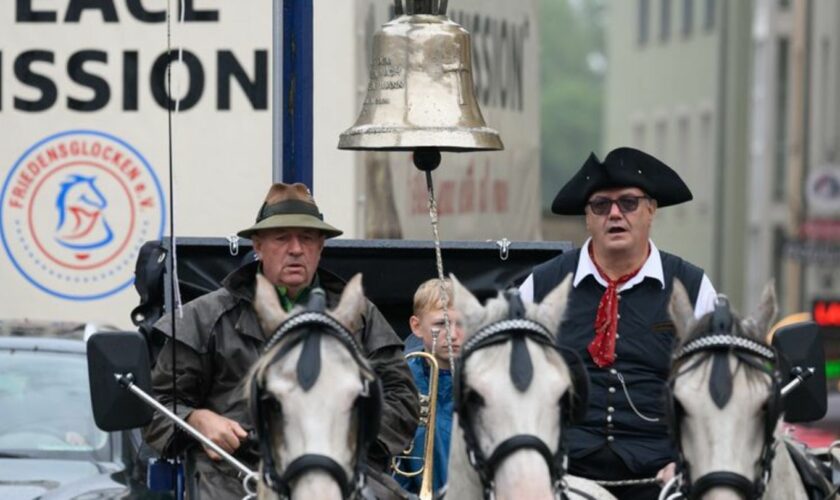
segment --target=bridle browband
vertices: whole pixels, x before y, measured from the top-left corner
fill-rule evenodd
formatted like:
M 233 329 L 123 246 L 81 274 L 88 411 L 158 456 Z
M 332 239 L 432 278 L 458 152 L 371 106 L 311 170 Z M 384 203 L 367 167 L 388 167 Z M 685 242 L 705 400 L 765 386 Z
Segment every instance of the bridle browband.
M 762 451 L 757 464 L 759 475 L 752 480 L 738 473 L 726 471 L 716 471 L 708 473 L 692 481 L 690 473 L 690 465 L 685 458 L 682 446 L 680 427 L 682 414 L 673 393 L 675 381 L 678 377 L 699 367 L 706 358 L 696 361 L 683 370 L 673 374 L 669 384 L 668 399 L 668 413 L 670 426 L 678 452 L 677 471 L 679 491 L 683 497 L 693 500 L 699 498 L 713 487 L 726 487 L 735 490 L 745 499 L 756 500 L 762 498 L 770 479 L 776 446 L 775 429 L 782 410 L 781 397 L 782 377 L 777 367 L 778 357 L 775 349 L 757 340 L 733 333 L 734 323 L 726 296 L 718 295 L 711 321 L 711 331 L 687 342 L 673 354 L 673 366 L 677 367 L 696 354 L 709 354 L 712 358 L 710 382 L 710 391 L 717 406 L 721 408 L 728 402 L 732 381 L 728 365 L 728 354 L 734 355 L 738 360 L 768 375 L 771 380 L 771 391 L 766 406 Z M 716 397 L 714 385 L 728 384 L 730 391 Z
M 304 343 L 297 368 L 298 379 L 304 391 L 308 391 L 317 379 L 320 369 L 320 335 L 328 335 L 337 340 L 344 346 L 361 369 L 364 388 L 354 406 L 358 422 L 357 441 L 353 476 L 349 478 L 343 467 L 331 457 L 321 454 L 304 454 L 292 460 L 282 473 L 278 471 L 271 444 L 272 429 L 269 413 L 272 409 L 282 416 L 282 405 L 265 390 L 263 378 L 255 372 L 251 381 L 251 412 L 258 439 L 262 463 L 261 480 L 282 498 L 287 499 L 291 497 L 291 486 L 295 480 L 305 473 L 315 470 L 326 472 L 334 479 L 345 499 L 351 498 L 362 490 L 366 481 L 364 469 L 368 447 L 378 433 L 381 392 L 378 381 L 369 366 L 353 334 L 339 322 L 325 313 L 325 298 L 322 290 L 314 289 L 306 311 L 291 316 L 279 325 L 264 347 L 264 356 L 270 355 L 271 359 L 263 365 L 262 372 L 285 356 L 298 344 Z
M 485 500 L 494 499 L 494 475 L 500 464 L 513 453 L 525 449 L 535 451 L 543 457 L 548 468 L 556 498 L 565 498 L 566 487 L 564 481 L 566 457 L 562 431 L 555 454 L 540 437 L 528 434 L 521 434 L 510 437 L 498 444 L 489 457 L 485 456 L 480 447 L 472 422 L 476 405 L 465 398 L 465 377 L 463 371 L 467 359 L 477 351 L 489 346 L 512 342 L 511 359 L 511 378 L 516 388 L 524 393 L 533 377 L 533 369 L 525 341 L 529 339 L 537 343 L 560 351 L 562 356 L 576 356 L 573 350 L 566 352 L 556 345 L 553 335 L 541 324 L 524 317 L 524 306 L 516 290 L 510 290 L 506 292 L 509 301 L 510 309 L 509 318 L 489 324 L 474 334 L 464 344 L 457 360 L 454 376 L 454 397 L 455 407 L 463 433 L 469 460 L 480 479 Z M 524 368 L 519 370 L 513 364 Z

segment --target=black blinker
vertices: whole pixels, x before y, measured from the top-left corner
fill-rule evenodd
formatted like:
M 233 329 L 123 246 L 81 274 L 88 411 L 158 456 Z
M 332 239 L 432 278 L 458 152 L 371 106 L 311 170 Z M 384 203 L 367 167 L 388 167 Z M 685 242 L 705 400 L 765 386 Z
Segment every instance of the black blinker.
M 510 376 L 515 387 L 521 392 L 525 392 L 528 388 L 533 378 L 533 366 L 524 335 L 520 333 L 513 336 L 511 354 L 509 366 Z M 525 317 L 525 306 L 521 298 L 517 289 L 508 289 L 505 294 L 508 300 L 509 310 L 508 319 L 520 319 Z
M 510 364 L 510 376 L 515 387 L 521 392 L 525 392 L 528 388 L 533 378 L 533 366 L 524 335 L 520 334 L 513 337 Z
M 713 354 L 711 370 L 709 382 L 709 389 L 711 397 L 718 408 L 723 409 L 731 398 L 733 382 L 729 364 L 728 352 L 718 352 Z
M 301 387 L 305 392 L 312 388 L 319 376 L 321 365 L 321 348 L 320 350 L 321 332 L 309 331 L 305 336 L 301 353 L 297 365 L 297 376 Z

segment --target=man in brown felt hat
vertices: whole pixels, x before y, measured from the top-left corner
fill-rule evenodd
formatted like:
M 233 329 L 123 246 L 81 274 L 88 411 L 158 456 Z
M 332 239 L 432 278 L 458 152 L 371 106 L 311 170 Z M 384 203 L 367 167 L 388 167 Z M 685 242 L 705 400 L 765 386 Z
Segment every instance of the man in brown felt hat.
M 539 301 L 569 274 L 573 274 L 573 286 L 565 319 L 560 327 L 560 342 L 579 352 L 590 379 L 589 400 L 585 417 L 564 429 L 569 455 L 569 472 L 582 477 L 611 481 L 657 477 L 661 482 L 673 475 L 676 451 L 670 440 L 665 420 L 664 391 L 675 340 L 674 326 L 669 317 L 667 307 L 674 278 L 679 278 L 686 287 L 694 303 L 697 318 L 713 310 L 716 293 L 704 271 L 674 255 L 658 250 L 649 237 L 656 209 L 692 200 L 692 194 L 677 173 L 656 158 L 636 149 L 624 147 L 611 151 L 602 163 L 593 152 L 579 170 L 558 193 L 552 205 L 552 212 L 564 215 L 585 215 L 589 237 L 580 249 L 565 253 L 536 267 L 520 288 L 523 299 Z M 660 488 L 657 484 L 608 488 L 620 499 L 657 499 Z
M 253 306 L 256 273 L 261 273 L 276 286 L 283 308 L 289 311 L 298 303 L 306 303 L 310 290 L 317 287 L 325 290 L 329 309 L 337 305 L 344 284 L 339 278 L 318 267 L 325 239 L 341 235 L 341 231 L 325 222 L 306 185 L 277 183 L 271 187 L 253 225 L 239 232 L 239 236 L 251 239 L 258 259 L 239 268 L 225 278 L 220 289 L 197 298 L 183 307 L 183 316 L 176 315 L 175 354 L 169 343 L 162 349 L 152 373 L 153 389 L 161 403 L 172 406 L 173 362 L 177 362 L 177 414 L 222 448 L 255 469 L 259 460 L 256 443 L 247 439 L 249 430 L 253 429 L 247 404 L 242 398 L 242 384 L 250 367 L 258 358 L 267 339 L 259 324 Z M 413 437 L 419 416 L 418 394 L 402 353 L 402 342 L 375 306 L 368 301 L 361 330 L 355 333 L 381 382 L 384 396 L 381 423 L 376 442 L 371 446 L 368 458 L 370 465 L 384 471 L 391 456 L 403 450 Z M 162 455 L 173 456 L 186 449 L 198 478 L 198 497 L 202 500 L 220 498 L 242 498 L 244 494 L 236 469 L 225 462 L 212 450 L 201 447 L 185 434 L 173 431 L 173 425 L 157 413 L 154 420 L 143 432 L 147 442 Z M 172 337 L 172 319 L 168 314 L 155 324 L 155 328 L 168 337 Z

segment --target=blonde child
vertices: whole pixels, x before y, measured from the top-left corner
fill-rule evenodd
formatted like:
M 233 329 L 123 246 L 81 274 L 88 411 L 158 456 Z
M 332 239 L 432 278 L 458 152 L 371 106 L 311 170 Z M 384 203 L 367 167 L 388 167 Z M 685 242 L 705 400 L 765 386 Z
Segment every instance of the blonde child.
M 422 350 L 435 355 L 439 366 L 438 390 L 436 407 L 433 478 L 433 488 L 436 496 L 442 495 L 446 482 L 453 409 L 452 390 L 452 378 L 450 353 L 457 358 L 463 339 L 463 328 L 457 311 L 452 308 L 452 286 L 450 280 L 443 280 L 448 301 L 444 303 L 440 279 L 434 278 L 422 283 L 415 292 L 413 303 L 413 315 L 408 319 L 413 336 L 422 343 Z M 420 468 L 425 449 L 426 427 L 418 427 L 410 454 L 414 458 L 401 460 L 400 469 L 406 471 L 415 471 Z M 425 359 L 416 357 L 408 359 L 408 363 L 419 391 L 423 394 L 428 394 L 429 387 L 430 367 Z M 397 475 L 397 479 L 403 488 L 412 493 L 418 493 L 422 476 L 406 477 Z M 451 351 L 447 339 L 444 315 L 445 306 L 451 329 Z M 415 349 L 406 348 L 410 352 L 420 349 L 420 342 L 414 341 Z

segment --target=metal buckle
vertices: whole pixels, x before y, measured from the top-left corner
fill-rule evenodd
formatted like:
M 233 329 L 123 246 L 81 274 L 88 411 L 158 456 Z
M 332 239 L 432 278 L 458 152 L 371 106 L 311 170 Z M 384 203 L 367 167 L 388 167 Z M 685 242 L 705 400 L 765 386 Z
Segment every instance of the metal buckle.
M 239 252 L 239 238 L 236 234 L 231 234 L 226 237 L 229 244 L 229 251 L 232 256 L 237 256 Z
M 505 237 L 500 240 L 498 240 L 494 243 L 500 248 L 500 260 L 504 261 L 508 260 L 509 256 L 509 248 L 511 244 L 510 240 Z

